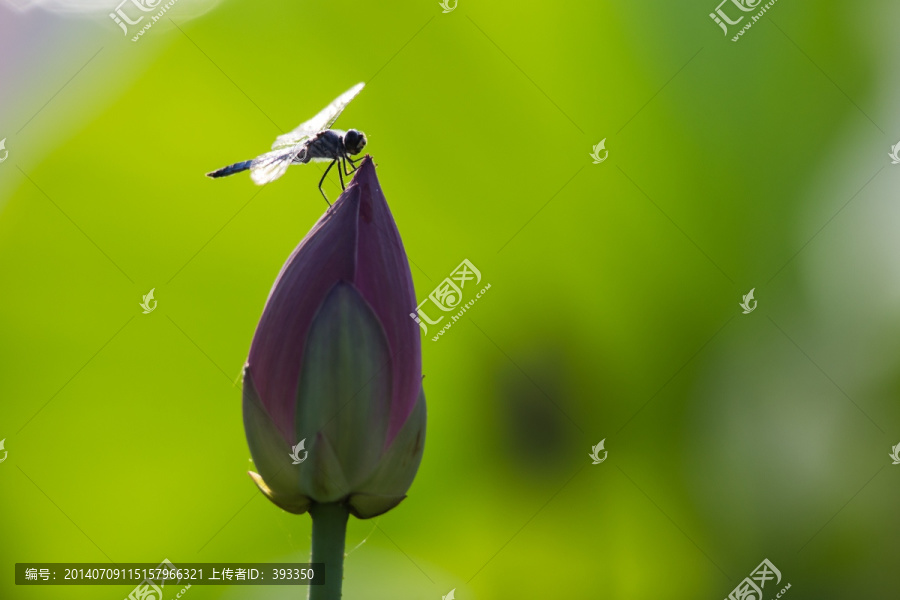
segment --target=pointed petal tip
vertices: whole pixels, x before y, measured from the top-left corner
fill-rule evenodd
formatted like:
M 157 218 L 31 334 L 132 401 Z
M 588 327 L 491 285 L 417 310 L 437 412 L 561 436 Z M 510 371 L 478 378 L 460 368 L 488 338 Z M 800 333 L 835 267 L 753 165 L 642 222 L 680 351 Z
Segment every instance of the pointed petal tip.
M 406 495 L 396 496 L 384 496 L 365 494 L 354 494 L 348 499 L 347 503 L 349 511 L 356 517 L 360 519 L 367 519 L 379 516 L 394 508 L 402 502 L 406 497 Z
M 368 154 L 366 154 L 356 171 L 352 183 L 356 183 L 365 181 L 371 183 L 373 180 L 377 182 L 377 177 L 375 171 L 376 166 L 372 157 Z
M 266 484 L 262 477 L 258 474 L 252 471 L 247 472 L 258 488 L 272 503 L 286 511 L 295 514 L 302 514 L 308 511 L 312 503 L 310 499 L 305 496 L 297 495 L 291 498 L 281 497 L 275 494 Z

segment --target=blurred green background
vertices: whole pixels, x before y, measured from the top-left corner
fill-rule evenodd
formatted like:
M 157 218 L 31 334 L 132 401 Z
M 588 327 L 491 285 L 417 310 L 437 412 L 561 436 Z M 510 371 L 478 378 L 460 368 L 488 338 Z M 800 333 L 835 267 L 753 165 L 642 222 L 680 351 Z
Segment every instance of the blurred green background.
M 900 439 L 900 290 L 898 177 L 887 153 L 900 136 L 896 3 L 781 0 L 735 44 L 709 19 L 717 0 L 536 3 L 462 1 L 446 15 L 437 2 L 180 1 L 135 44 L 108 17 L 114 2 L 77 15 L 39 9 L 20 12 L 24 0 L 0 1 L 0 131 L 10 155 L 0 168 L 0 433 L 9 455 L 0 467 L 0 599 L 123 599 L 133 587 L 15 587 L 15 562 L 305 561 L 309 553 L 310 519 L 281 512 L 251 484 L 237 382 L 264 301 L 281 264 L 325 208 L 316 188 L 320 167 L 293 167 L 284 178 L 260 190 L 245 175 L 211 182 L 206 171 L 253 156 L 359 80 L 368 84 L 336 125 L 363 129 L 408 253 L 419 300 L 467 257 L 492 287 L 438 342 L 422 336 L 429 416 L 425 457 L 407 500 L 380 519 L 350 522 L 344 588 L 346 599 L 439 599 L 455 587 L 458 600 L 543 598 L 720 599 L 767 557 L 781 570 L 788 598 L 890 598 L 898 588 L 900 468 L 887 456 Z M 187 599 L 305 598 L 305 587 L 193 587 Z M 589 449 L 605 438 L 608 460 L 592 466 Z M 159 307 L 146 316 L 137 305 L 152 287 Z M 759 305 L 747 316 L 737 304 L 752 287 Z M 588 153 L 603 138 L 610 158 L 594 165 Z M 325 190 L 335 198 L 340 189 L 334 171 Z

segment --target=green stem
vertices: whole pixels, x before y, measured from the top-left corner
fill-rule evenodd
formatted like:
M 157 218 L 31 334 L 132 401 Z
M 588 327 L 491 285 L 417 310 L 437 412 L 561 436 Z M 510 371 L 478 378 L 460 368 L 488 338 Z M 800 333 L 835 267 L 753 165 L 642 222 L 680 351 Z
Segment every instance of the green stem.
M 312 552 L 311 563 L 325 563 L 325 583 L 321 585 L 309 585 L 308 600 L 340 600 L 341 596 L 346 529 L 349 513 L 344 504 L 330 503 L 328 504 L 313 504 L 309 511 L 313 521 L 312 540 Z

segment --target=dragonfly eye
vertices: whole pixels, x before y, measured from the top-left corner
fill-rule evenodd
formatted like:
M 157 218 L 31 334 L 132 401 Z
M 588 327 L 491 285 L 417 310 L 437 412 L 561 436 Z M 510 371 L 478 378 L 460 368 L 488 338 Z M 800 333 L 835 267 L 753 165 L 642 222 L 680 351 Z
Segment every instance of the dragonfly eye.
M 357 130 L 353 129 L 347 131 L 344 138 L 344 145 L 347 152 L 352 155 L 360 154 L 365 146 L 367 141 L 365 135 Z

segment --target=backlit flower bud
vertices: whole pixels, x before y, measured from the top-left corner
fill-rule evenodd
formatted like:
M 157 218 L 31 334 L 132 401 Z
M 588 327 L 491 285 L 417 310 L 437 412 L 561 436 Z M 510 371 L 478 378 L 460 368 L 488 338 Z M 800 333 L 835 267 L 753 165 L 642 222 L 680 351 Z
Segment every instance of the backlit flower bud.
M 271 291 L 253 339 L 244 372 L 243 413 L 249 447 L 259 473 L 249 473 L 259 487 L 275 504 L 292 513 L 304 513 L 314 503 L 344 502 L 359 519 L 372 517 L 392 509 L 404 498 L 418 468 L 424 445 L 426 413 L 422 383 L 420 338 L 417 324 L 408 317 L 409 307 L 416 305 L 410 270 L 402 242 L 376 176 L 373 161 L 366 157 L 348 188 L 305 237 L 285 263 Z

